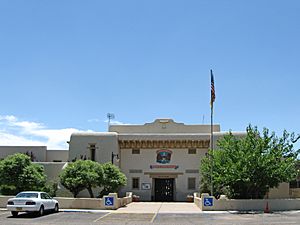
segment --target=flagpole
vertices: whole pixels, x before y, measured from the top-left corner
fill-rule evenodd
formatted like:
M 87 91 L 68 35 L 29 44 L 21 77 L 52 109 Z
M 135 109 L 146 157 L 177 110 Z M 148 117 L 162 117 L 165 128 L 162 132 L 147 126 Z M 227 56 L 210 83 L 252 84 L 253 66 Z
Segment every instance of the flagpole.
M 210 147 L 211 155 L 210 153 L 211 167 L 211 172 L 210 170 L 211 176 L 210 175 L 211 180 L 211 196 L 213 196 L 213 169 L 214 165 L 213 160 L 213 104 L 215 100 L 215 92 L 214 81 L 213 72 L 214 71 L 210 70 L 211 76 L 211 109 L 211 126 L 210 143 Z
M 211 155 L 210 153 L 211 161 L 211 172 L 210 170 L 211 176 L 210 175 L 211 179 L 211 196 L 213 196 L 213 104 L 212 102 L 211 109 L 211 136 L 210 134 L 211 138 L 210 145 Z

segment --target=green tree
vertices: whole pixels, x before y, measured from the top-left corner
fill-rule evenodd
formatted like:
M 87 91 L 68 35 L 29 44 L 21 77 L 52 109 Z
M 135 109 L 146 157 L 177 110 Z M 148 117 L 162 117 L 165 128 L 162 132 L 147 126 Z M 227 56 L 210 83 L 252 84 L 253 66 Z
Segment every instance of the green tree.
M 100 192 L 100 196 L 107 195 L 107 194 L 116 192 L 120 189 L 119 188 L 126 185 L 127 179 L 125 175 L 121 172 L 119 168 L 114 165 L 110 163 L 105 163 L 104 165 L 103 163 L 104 178 L 103 183 L 98 185 L 103 187 L 102 191 Z
M 101 164 L 98 163 L 90 160 L 79 160 L 72 163 L 69 163 L 67 167 L 60 173 L 59 178 L 60 176 L 60 181 L 64 187 L 73 193 L 74 197 L 76 197 L 81 190 L 87 189 L 92 199 L 94 196 L 92 189 L 98 185 L 103 183 L 103 170 Z
M 16 153 L 18 154 L 11 155 L 0 161 L 0 190 L 2 194 L 14 195 L 22 191 L 29 190 L 34 190 L 38 191 L 44 189 L 46 181 L 46 177 L 43 166 L 36 164 L 32 163 L 29 156 L 21 153 Z
M 282 137 L 277 137 L 274 132 L 270 133 L 268 129 L 264 128 L 262 134 L 258 131 L 257 127 L 253 127 L 249 125 L 246 130 L 247 132 L 245 137 L 235 137 L 231 132 L 218 141 L 218 149 L 213 151 L 209 151 L 208 156 L 203 159 L 200 166 L 201 172 L 201 192 L 209 192 L 212 178 L 214 190 L 214 195 L 225 194 L 232 198 L 246 199 L 253 198 L 263 198 L 270 188 L 278 187 L 281 182 L 288 182 L 295 178 L 297 174 L 296 167 L 297 158 L 299 151 L 293 151 L 293 143 L 296 141 L 294 133 L 290 134 L 284 131 Z M 213 172 L 211 175 L 211 167 L 213 165 Z

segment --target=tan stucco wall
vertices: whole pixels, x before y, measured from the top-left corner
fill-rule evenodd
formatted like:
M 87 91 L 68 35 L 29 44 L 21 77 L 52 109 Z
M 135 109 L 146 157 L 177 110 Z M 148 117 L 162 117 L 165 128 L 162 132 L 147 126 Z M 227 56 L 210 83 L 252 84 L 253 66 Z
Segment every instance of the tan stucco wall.
M 110 207 L 104 205 L 104 198 L 93 198 L 95 199 L 87 198 L 71 198 L 55 197 L 54 199 L 58 200 L 59 203 L 59 207 L 65 209 L 116 209 L 120 207 L 125 206 L 130 203 L 132 202 L 132 193 L 126 193 L 126 196 L 122 198 L 118 198 L 118 197 L 116 193 L 111 193 L 107 196 L 113 196 L 114 198 L 114 205 Z M 6 208 L 7 203 L 8 199 L 15 197 L 13 196 L 0 196 L 0 208 Z
M 204 206 L 204 199 L 205 197 L 209 197 L 208 194 L 203 194 L 202 193 L 201 198 L 197 197 L 194 197 L 194 203 L 198 205 L 198 207 L 204 211 L 226 211 L 230 210 L 249 211 L 263 211 L 267 208 L 266 207 L 268 203 L 268 210 L 271 211 L 294 210 L 299 210 L 300 208 L 300 199 L 220 199 L 216 200 L 213 196 L 213 206 Z
M 46 174 L 47 176 L 47 180 L 50 181 L 59 181 L 59 174 L 62 170 L 67 164 L 66 162 L 40 162 L 36 163 L 39 164 L 43 166 Z
M 169 119 L 156 119 L 155 121 L 151 123 L 147 123 L 143 125 L 111 125 L 109 129 L 109 131 L 113 132 L 122 133 L 210 133 L 211 126 L 209 125 L 186 125 L 183 123 L 177 123 L 173 121 L 175 120 Z M 213 125 L 213 129 L 215 133 L 216 132 L 220 131 L 220 125 Z
M 35 157 L 36 157 L 36 161 L 42 162 L 46 161 L 46 155 L 47 147 L 45 146 L 0 146 L 0 159 L 2 159 L 8 156 L 8 155 L 12 155 L 16 153 L 21 153 L 32 152 Z
M 199 173 L 186 173 L 186 170 L 199 170 L 200 160 L 204 156 L 208 149 L 197 149 L 197 154 L 188 154 L 188 149 L 167 149 L 172 151 L 171 161 L 167 164 L 160 164 L 156 162 L 157 153 L 156 153 L 158 149 L 140 149 L 140 154 L 132 154 L 132 149 L 121 149 L 121 162 L 120 167 L 123 173 L 124 172 L 128 179 L 127 186 L 121 189 L 121 193 L 125 192 L 132 191 L 134 195 L 139 195 L 142 200 L 147 201 L 151 201 L 151 195 L 154 195 L 154 186 L 152 177 L 171 178 L 175 176 L 175 201 L 185 201 L 188 194 L 193 194 L 194 192 L 199 190 Z M 140 190 L 132 190 L 132 177 L 140 177 Z M 196 188 L 193 190 L 188 190 L 187 187 L 188 181 L 188 177 L 192 177 L 196 178 Z M 158 168 L 151 169 L 149 165 L 179 165 L 178 169 Z M 142 183 L 151 183 L 151 190 L 142 190 L 141 187 Z M 130 173 L 129 171 L 133 169 L 136 170 L 142 170 L 142 173 Z
M 293 198 L 300 198 L 300 188 L 290 188 L 290 197 Z
M 75 157 L 80 160 L 80 156 L 86 156 L 88 160 L 89 159 L 91 158 L 91 154 L 89 148 L 88 150 L 89 144 L 95 144 L 96 146 L 96 150 L 95 161 L 102 163 L 110 162 L 111 160 L 111 155 L 113 151 L 116 155 L 118 152 L 118 144 L 117 133 L 112 132 L 108 133 L 102 132 L 100 133 L 94 132 L 92 133 L 75 133 L 71 135 L 69 146 L 70 151 L 69 152 L 69 160 L 72 161 Z
M 68 161 L 69 154 L 69 150 L 47 150 L 46 153 L 46 161 L 49 162 L 57 161 L 66 162 Z
M 289 188 L 289 183 L 282 183 L 276 188 L 274 188 L 270 189 L 268 196 L 269 199 L 283 199 L 288 198 L 290 197 Z

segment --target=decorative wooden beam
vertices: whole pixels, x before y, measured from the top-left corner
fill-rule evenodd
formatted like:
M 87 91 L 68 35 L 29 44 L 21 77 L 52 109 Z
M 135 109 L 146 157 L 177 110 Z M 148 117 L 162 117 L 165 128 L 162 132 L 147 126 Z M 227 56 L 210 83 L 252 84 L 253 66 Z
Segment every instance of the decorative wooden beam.
M 123 149 L 141 148 L 146 149 L 168 148 L 209 148 L 210 140 L 120 140 L 119 143 L 120 148 Z

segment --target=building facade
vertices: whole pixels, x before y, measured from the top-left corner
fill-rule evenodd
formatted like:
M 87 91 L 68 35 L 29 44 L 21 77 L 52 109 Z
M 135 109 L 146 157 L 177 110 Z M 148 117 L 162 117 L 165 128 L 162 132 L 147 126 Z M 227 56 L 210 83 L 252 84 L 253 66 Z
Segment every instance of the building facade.
M 127 185 L 120 190 L 121 194 L 131 191 L 135 194 L 139 196 L 142 201 L 185 201 L 187 196 L 199 191 L 199 173 L 200 161 L 206 154 L 210 146 L 210 125 L 186 125 L 182 123 L 177 123 L 170 119 L 158 119 L 151 123 L 147 123 L 143 125 L 111 125 L 109 131 L 105 133 L 76 133 L 72 134 L 69 144 L 69 160 L 75 160 L 81 158 L 94 160 L 103 163 L 112 161 L 116 165 L 118 165 L 127 178 Z M 220 125 L 213 125 L 215 140 L 224 135 L 220 130 Z M 244 135 L 244 133 L 238 133 L 235 135 Z
M 111 125 L 108 132 L 93 132 L 73 133 L 70 138 L 69 145 L 69 150 L 48 150 L 46 146 L 0 146 L 0 158 L 4 158 L 9 155 L 19 152 L 25 153 L 32 157 L 33 161 L 44 166 L 49 181 L 59 181 L 58 175 L 69 163 L 76 160 L 85 159 L 92 160 L 101 163 L 111 162 L 120 168 L 127 178 L 127 185 L 121 189 L 119 194 L 124 196 L 126 192 L 133 192 L 134 195 L 140 196 L 140 201 L 186 201 L 187 196 L 199 191 L 200 181 L 200 175 L 199 171 L 201 159 L 206 156 L 211 143 L 210 125 L 186 125 L 182 123 L 177 123 L 170 119 L 157 119 L 153 122 L 142 125 Z M 289 188 L 287 183 L 283 183 L 278 188 L 270 189 L 269 198 L 289 198 Z M 219 125 L 213 125 L 214 150 L 216 147 L 217 140 L 224 136 L 228 132 L 221 132 Z M 58 196 L 71 196 L 71 194 L 59 183 Z M 236 136 L 241 137 L 245 136 L 246 132 L 231 132 Z M 79 193 L 78 197 L 88 197 L 88 191 L 83 191 Z

